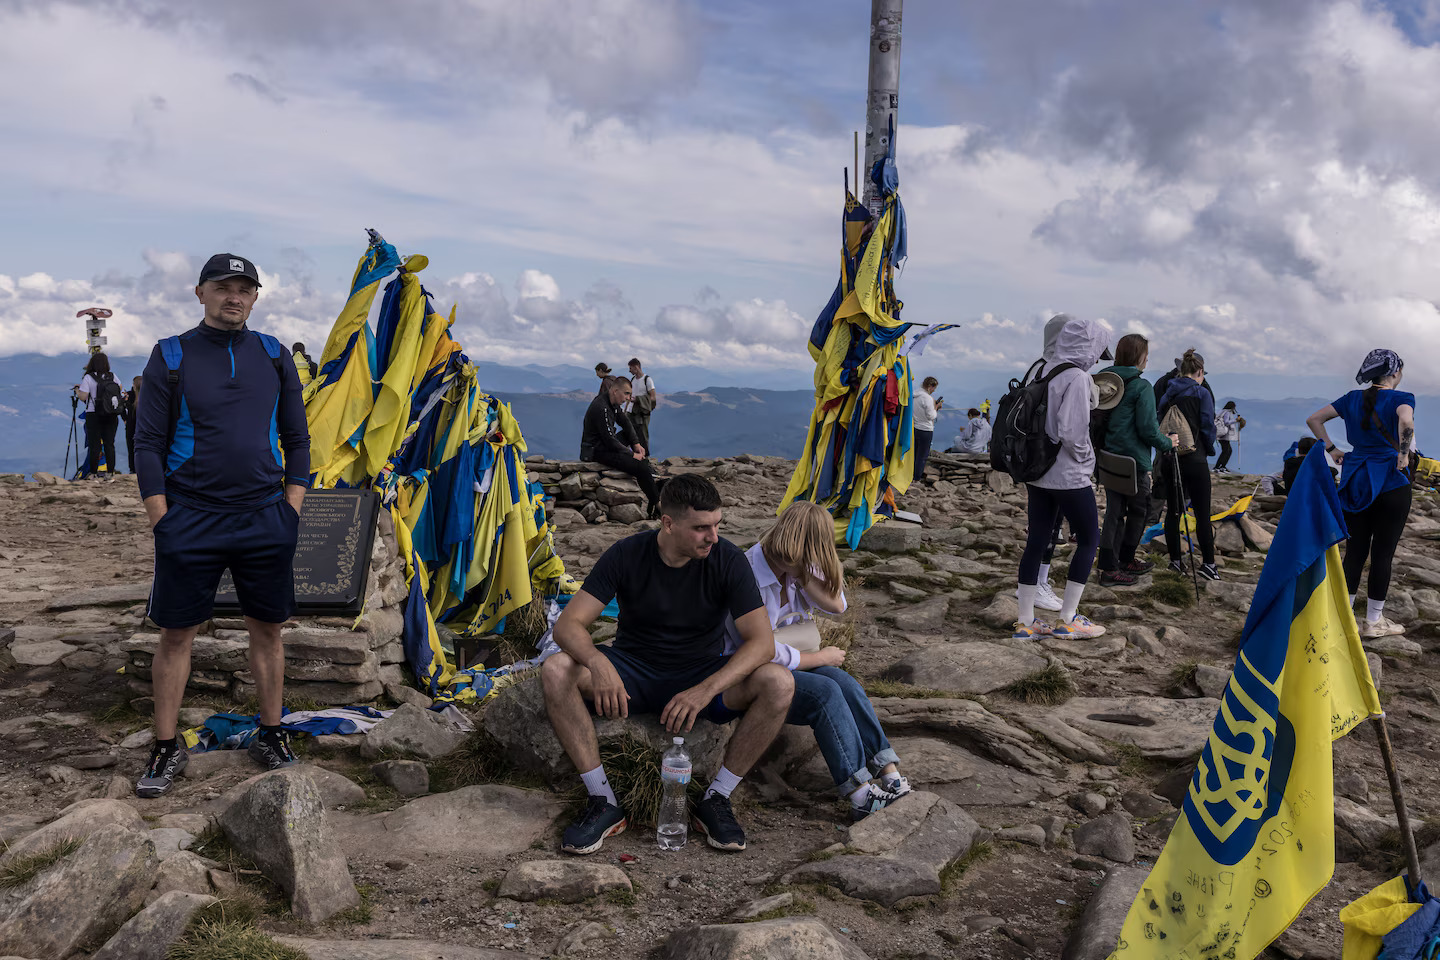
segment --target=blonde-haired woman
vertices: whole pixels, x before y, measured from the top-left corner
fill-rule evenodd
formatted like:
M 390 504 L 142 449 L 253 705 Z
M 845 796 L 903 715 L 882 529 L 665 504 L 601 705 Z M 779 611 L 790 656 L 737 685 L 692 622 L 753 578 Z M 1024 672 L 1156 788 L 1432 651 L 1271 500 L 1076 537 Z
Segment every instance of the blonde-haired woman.
M 772 626 L 777 632 L 775 661 L 794 671 L 795 693 L 786 723 L 811 727 L 839 792 L 851 800 L 853 820 L 858 821 L 910 791 L 909 783 L 898 771 L 899 758 L 889 744 L 862 685 L 841 668 L 846 652 L 834 646 L 803 652 L 785 641 L 788 632 L 815 638 L 814 612 L 840 614 L 846 610 L 843 571 L 835 544 L 834 519 L 825 509 L 809 501 L 797 501 L 788 506 L 773 526 L 746 552 Z M 739 639 L 733 628 L 727 631 L 727 654 L 739 645 Z

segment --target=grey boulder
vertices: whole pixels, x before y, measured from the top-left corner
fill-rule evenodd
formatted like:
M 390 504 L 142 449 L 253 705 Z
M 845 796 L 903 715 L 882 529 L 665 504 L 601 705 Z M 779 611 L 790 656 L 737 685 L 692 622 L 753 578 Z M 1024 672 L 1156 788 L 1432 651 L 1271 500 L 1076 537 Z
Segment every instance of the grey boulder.
M 1046 667 L 1048 661 L 1036 651 L 982 641 L 937 644 L 915 651 L 886 669 L 884 675 L 888 678 L 920 687 L 943 690 L 961 694 L 985 694 L 1004 687 Z
M 523 901 L 554 900 L 564 903 L 576 903 L 593 896 L 615 890 L 628 891 L 633 889 L 629 877 L 618 867 L 608 864 L 569 860 L 530 861 L 518 864 L 508 870 L 497 893 L 498 897 Z
M 1080 920 L 1069 937 L 1061 955 L 1062 960 L 1105 960 L 1114 952 L 1126 915 L 1150 871 L 1145 867 L 1117 867 L 1108 871 L 1104 881 L 1099 889 L 1091 898 Z
M 182 936 L 195 913 L 217 900 L 212 896 L 178 891 L 172 891 L 164 894 L 124 924 L 94 956 L 91 960 L 150 960 L 166 956 L 170 947 Z
M 220 817 L 219 824 L 232 844 L 290 897 L 293 912 L 305 923 L 320 923 L 341 911 L 359 905 L 360 898 L 350 875 L 346 859 L 329 827 L 318 787 L 307 774 L 293 770 L 280 770 L 255 781 Z
M 371 774 L 382 783 L 390 787 L 403 796 L 420 796 L 429 792 L 429 773 L 424 764 L 414 760 L 387 760 L 373 765 L 370 769 Z
M 429 759 L 441 757 L 458 748 L 465 738 L 465 732 L 453 726 L 437 713 L 406 702 L 398 707 L 391 716 L 383 720 L 367 732 L 361 748 L 362 755 L 373 760 L 388 751 Z
M 670 936 L 659 954 L 660 960 L 766 960 L 770 958 L 786 958 L 790 960 L 869 960 L 868 955 L 839 935 L 822 921 L 811 918 L 782 918 L 754 923 L 703 925 L 680 930 Z
M 1136 849 L 1129 819 L 1122 814 L 1114 813 L 1098 817 L 1074 828 L 1073 840 L 1076 852 L 1083 855 L 1097 855 L 1118 863 L 1129 863 L 1135 859 Z

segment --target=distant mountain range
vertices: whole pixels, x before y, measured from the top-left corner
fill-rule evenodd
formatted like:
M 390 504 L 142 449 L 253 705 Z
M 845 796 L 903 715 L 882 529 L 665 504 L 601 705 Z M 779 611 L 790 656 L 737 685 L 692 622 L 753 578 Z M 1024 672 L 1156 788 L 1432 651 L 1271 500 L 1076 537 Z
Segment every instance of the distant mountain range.
M 734 382 L 743 374 L 727 375 L 697 368 L 658 368 L 652 372 L 663 400 L 650 426 L 656 456 L 724 457 L 748 453 L 796 458 L 801 452 L 814 402 L 807 369 L 756 377 L 775 385 L 799 379 L 803 389 L 760 388 Z M 0 472 L 62 471 L 71 419 L 69 387 L 79 381 L 86 357 L 80 353 L 51 357 L 29 354 L 0 358 Z M 485 389 L 510 404 L 526 436 L 529 452 L 566 460 L 578 456 L 581 420 L 597 386 L 593 371 L 578 367 L 508 366 L 482 361 L 475 363 Z M 1253 400 L 1223 393 L 1229 383 L 1244 384 L 1242 377 L 1215 378 L 1220 401 L 1234 399 L 1248 424 L 1231 467 L 1254 474 L 1278 471 L 1284 450 L 1305 432 L 1304 418 L 1330 400 L 1317 397 Z M 1004 392 L 1005 376 L 1002 372 L 944 373 L 939 395 L 950 395 L 937 427 L 936 449 L 944 449 L 964 422 L 964 409 L 988 396 L 994 403 Z M 1417 427 L 1422 450 L 1440 450 L 1440 422 L 1426 417 L 1427 410 L 1440 410 L 1440 397 L 1418 397 Z M 117 375 L 125 385 L 142 371 L 146 357 L 111 358 Z

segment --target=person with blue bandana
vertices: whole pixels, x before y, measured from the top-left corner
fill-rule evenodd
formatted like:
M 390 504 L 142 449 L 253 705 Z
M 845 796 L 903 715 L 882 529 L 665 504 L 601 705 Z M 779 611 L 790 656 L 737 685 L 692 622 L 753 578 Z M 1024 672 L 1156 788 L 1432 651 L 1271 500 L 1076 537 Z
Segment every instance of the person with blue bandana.
M 225 569 L 230 569 L 249 635 L 249 662 L 260 702 L 260 729 L 248 751 L 267 770 L 296 762 L 281 724 L 284 660 L 280 628 L 296 612 L 293 567 L 302 501 L 309 484 L 309 434 L 296 365 L 278 340 L 246 326 L 261 289 L 258 271 L 248 259 L 221 253 L 205 262 L 195 291 L 205 315 L 197 327 L 156 344 L 145 369 L 137 411 L 136 464 L 140 491 L 154 536 L 155 574 L 147 615 L 162 631 L 152 668 L 156 741 L 145 772 L 136 785 L 136 795 L 148 799 L 166 794 L 189 760 L 176 735 L 178 713 L 189 676 L 191 646 L 200 625 L 211 619 L 216 592 Z
M 1393 559 L 1411 508 L 1411 456 L 1415 434 L 1415 395 L 1397 389 L 1403 377 L 1404 362 L 1393 350 L 1373 349 L 1366 357 L 1354 379 L 1366 388 L 1354 390 L 1308 417 L 1307 425 L 1341 468 L 1339 495 L 1349 533 L 1343 563 L 1352 608 L 1358 592 L 1360 575 L 1368 556 L 1370 563 L 1365 620 L 1358 624 L 1361 638 L 1371 639 L 1404 633 L 1404 627 L 1387 619 L 1383 613 L 1392 573 Z M 1343 419 L 1351 451 L 1342 453 L 1331 440 L 1324 425 L 1335 418 Z

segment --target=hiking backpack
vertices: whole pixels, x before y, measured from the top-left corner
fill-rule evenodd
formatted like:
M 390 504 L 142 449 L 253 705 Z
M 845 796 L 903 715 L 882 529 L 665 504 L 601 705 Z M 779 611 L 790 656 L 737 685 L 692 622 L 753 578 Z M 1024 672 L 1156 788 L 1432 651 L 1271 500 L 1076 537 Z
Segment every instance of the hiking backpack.
M 1068 362 L 1060 363 L 1040 379 L 1031 379 L 1045 360 L 1035 362 L 1022 379 L 1011 379 L 1007 393 L 998 403 L 991 443 L 991 463 L 993 468 L 1007 473 L 1018 483 L 1032 482 L 1042 477 L 1055 463 L 1061 444 L 1050 440 L 1045 430 L 1049 382 L 1058 374 L 1077 365 Z
M 93 415 L 100 419 L 109 420 L 118 419 L 124 407 L 123 393 L 112 373 L 107 372 L 96 378 L 97 384 L 94 405 Z

